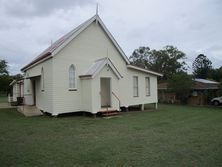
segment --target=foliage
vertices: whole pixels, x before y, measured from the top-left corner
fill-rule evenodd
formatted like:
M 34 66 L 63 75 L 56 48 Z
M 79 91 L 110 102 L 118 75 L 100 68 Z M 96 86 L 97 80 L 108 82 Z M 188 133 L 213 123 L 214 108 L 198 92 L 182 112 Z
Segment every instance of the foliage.
M 175 47 L 171 46 L 167 46 L 160 50 L 152 50 L 151 51 L 149 47 L 140 47 L 133 52 L 132 56 L 130 56 L 130 60 L 133 65 L 135 65 L 152 70 L 162 73 L 164 74 L 163 79 L 169 79 L 175 74 L 178 72 L 186 70 L 185 66 L 186 64 L 184 60 L 186 58 L 185 54 L 181 51 L 180 51 Z
M 18 80 L 23 78 L 24 77 L 20 74 L 19 74 L 12 76 L 9 75 L 7 62 L 4 60 L 0 60 L 0 93 L 4 93 L 2 94 L 8 93 L 10 89 L 9 84 L 14 80 Z
M 0 60 L 0 75 L 9 75 L 7 62 L 4 60 Z
M 210 71 L 210 75 L 207 77 L 210 78 L 216 81 L 220 82 L 222 78 L 222 67 L 218 68 L 212 69 Z
M 8 91 L 9 87 L 8 89 L 10 81 L 10 77 L 9 75 L 7 62 L 4 60 L 0 60 L 0 93 L 4 93 Z
M 176 93 L 177 100 L 178 98 L 182 103 L 186 103 L 188 98 L 190 94 L 191 89 L 193 85 L 193 81 L 191 76 L 184 72 L 180 72 L 176 74 L 167 82 L 169 83 L 169 87 L 171 91 Z
M 150 68 L 151 64 L 150 63 L 150 58 L 152 54 L 152 53 L 149 47 L 147 47 L 141 46 L 143 47 L 139 47 L 139 48 L 134 50 L 132 54 L 132 56 L 130 56 L 130 60 L 134 66 L 135 65 L 143 68 Z
M 9 85 L 12 80 L 13 80 L 11 76 L 7 75 L 0 75 L 0 91 L 1 93 L 5 93 L 9 92 L 9 88 L 10 90 Z
M 200 78 L 205 79 L 210 78 L 210 74 L 212 69 L 212 62 L 203 54 L 201 54 L 197 56 L 192 65 L 193 70 L 193 74 L 196 78 Z
M 24 76 L 21 74 L 17 74 L 10 77 L 14 78 L 12 79 L 15 80 L 21 80 Z

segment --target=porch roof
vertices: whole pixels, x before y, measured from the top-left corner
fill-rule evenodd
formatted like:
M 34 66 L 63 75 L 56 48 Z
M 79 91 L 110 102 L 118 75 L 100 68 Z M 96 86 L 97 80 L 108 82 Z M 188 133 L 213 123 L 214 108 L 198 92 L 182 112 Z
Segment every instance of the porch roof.
M 23 79 L 19 79 L 17 80 L 13 80 L 9 85 L 9 86 L 13 86 L 15 84 L 23 84 Z
M 122 75 L 120 73 L 109 58 L 106 57 L 106 58 L 99 59 L 94 62 L 89 68 L 85 74 L 78 76 L 82 79 L 87 78 L 93 78 L 105 67 L 103 66 L 108 66 L 112 69 L 114 73 L 117 77 L 118 79 L 122 78 Z

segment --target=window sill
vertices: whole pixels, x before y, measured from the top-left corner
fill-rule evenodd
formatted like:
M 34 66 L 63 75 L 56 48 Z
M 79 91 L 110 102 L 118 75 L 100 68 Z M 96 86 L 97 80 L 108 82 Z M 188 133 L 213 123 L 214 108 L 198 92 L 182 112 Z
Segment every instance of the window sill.
M 132 96 L 136 98 L 136 97 L 140 97 L 138 96 Z
M 69 91 L 77 91 L 77 89 L 75 88 L 69 88 Z

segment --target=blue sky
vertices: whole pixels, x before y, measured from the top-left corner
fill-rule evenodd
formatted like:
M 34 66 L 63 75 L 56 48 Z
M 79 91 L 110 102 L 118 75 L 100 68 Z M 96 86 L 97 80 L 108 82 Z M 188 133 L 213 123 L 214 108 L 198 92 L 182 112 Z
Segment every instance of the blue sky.
M 198 54 L 203 53 L 212 61 L 214 67 L 220 67 L 222 63 L 222 1 L 218 0 L 195 0 L 191 1 L 177 0 L 125 0 L 121 1 L 117 0 L 108 1 L 102 0 L 96 1 L 94 0 L 39 0 L 0 0 L 0 59 L 6 59 L 10 66 L 10 73 L 13 74 L 19 73 L 21 68 L 35 57 L 42 51 L 50 45 L 50 43 L 71 30 L 81 23 L 95 14 L 96 6 L 96 2 L 99 2 L 99 15 L 122 48 L 129 57 L 134 50 L 140 46 L 148 46 L 153 49 L 159 49 L 167 45 L 172 45 L 186 53 L 187 57 L 186 63 L 191 67 L 192 62 Z

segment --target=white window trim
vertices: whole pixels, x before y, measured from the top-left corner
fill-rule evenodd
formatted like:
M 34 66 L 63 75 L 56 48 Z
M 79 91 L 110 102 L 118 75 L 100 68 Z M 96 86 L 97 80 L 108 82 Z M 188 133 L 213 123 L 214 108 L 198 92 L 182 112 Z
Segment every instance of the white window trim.
M 73 64 L 69 66 L 69 80 L 68 85 L 69 83 L 69 89 L 67 90 L 72 91 L 77 91 L 77 87 L 76 74 L 76 68 Z M 71 73 L 70 69 L 71 70 L 72 67 L 74 71 L 73 70 L 74 76 L 72 76 L 73 78 L 71 78 Z M 72 83 L 70 83 L 71 81 L 71 79 L 73 80 Z
M 145 88 L 146 96 L 150 96 L 151 95 L 150 84 L 150 77 L 145 77 Z
M 137 76 L 133 76 L 133 93 L 133 97 L 139 97 L 139 77 Z M 137 78 L 136 81 L 137 81 L 137 85 L 134 85 L 135 84 L 134 79 Z M 136 92 L 134 92 L 136 88 L 137 92 L 137 95 L 134 94 Z

